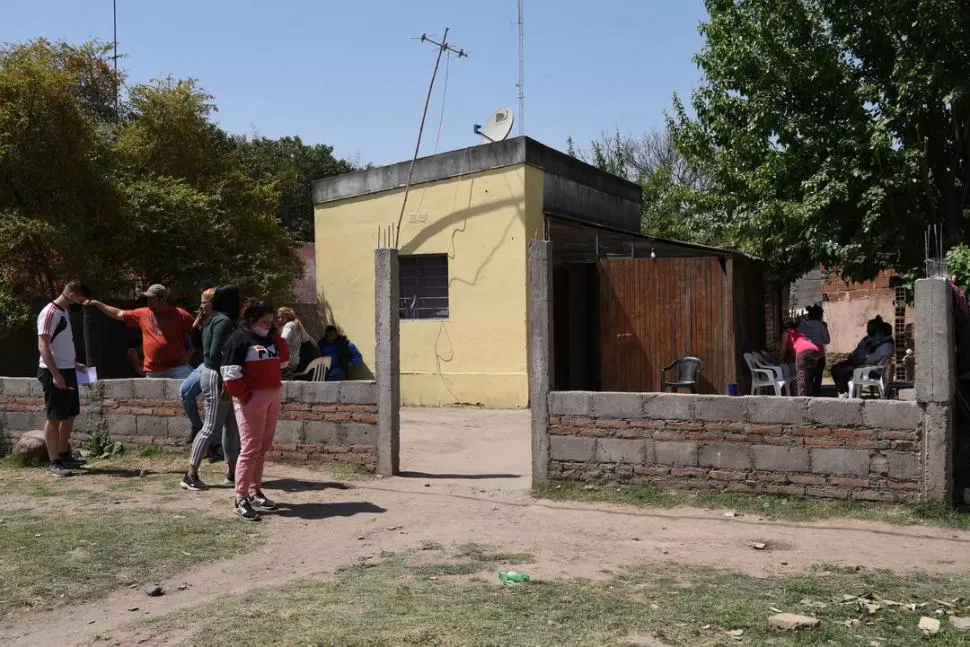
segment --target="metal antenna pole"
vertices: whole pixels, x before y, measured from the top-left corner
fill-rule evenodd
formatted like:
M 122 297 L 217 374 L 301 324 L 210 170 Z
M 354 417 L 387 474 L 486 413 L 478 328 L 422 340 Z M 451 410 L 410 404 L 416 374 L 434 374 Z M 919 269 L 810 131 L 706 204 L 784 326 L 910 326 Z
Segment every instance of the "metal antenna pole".
M 114 50 L 113 57 L 115 95 L 115 100 L 116 120 L 120 120 L 119 107 L 119 85 L 117 65 L 118 59 L 117 21 L 117 13 L 116 8 L 117 0 L 113 0 L 113 48 Z
M 445 28 L 443 37 L 440 43 L 433 40 L 426 34 L 422 34 L 420 42 L 430 42 L 438 47 L 438 52 L 427 94 L 421 121 L 415 150 L 411 161 L 400 213 L 395 232 L 394 241 L 394 248 L 399 248 L 399 239 L 400 229 L 406 209 L 406 205 L 416 160 L 418 156 L 427 114 L 437 73 L 442 55 L 446 50 L 455 53 L 459 59 L 469 55 L 462 49 L 456 49 L 447 44 L 447 36 L 450 28 Z
M 524 19 L 523 14 L 524 0 L 518 0 L 517 6 L 518 10 L 518 81 L 517 85 L 518 91 L 518 129 L 519 135 L 525 135 L 525 121 L 524 117 L 525 109 L 524 78 Z

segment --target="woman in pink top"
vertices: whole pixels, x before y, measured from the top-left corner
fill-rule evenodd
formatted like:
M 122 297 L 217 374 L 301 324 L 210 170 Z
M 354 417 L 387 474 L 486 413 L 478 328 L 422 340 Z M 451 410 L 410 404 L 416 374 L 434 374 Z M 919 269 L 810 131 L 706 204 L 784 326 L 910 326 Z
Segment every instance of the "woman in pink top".
M 785 330 L 780 345 L 783 360 L 793 354 L 795 359 L 796 384 L 797 396 L 807 396 L 811 394 L 812 377 L 816 368 L 823 357 L 822 349 L 806 335 L 799 331 L 796 322 L 788 321 L 785 325 Z

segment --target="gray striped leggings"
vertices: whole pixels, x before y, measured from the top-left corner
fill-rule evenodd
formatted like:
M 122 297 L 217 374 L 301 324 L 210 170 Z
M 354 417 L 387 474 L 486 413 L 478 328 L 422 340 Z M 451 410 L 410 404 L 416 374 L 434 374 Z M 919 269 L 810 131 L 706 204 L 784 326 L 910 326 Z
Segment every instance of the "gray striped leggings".
M 203 367 L 200 379 L 201 392 L 204 403 L 204 415 L 203 426 L 194 439 L 190 455 L 190 464 L 197 469 L 207 454 L 211 436 L 217 430 L 222 429 L 222 446 L 230 472 L 234 472 L 236 463 L 240 452 L 240 438 L 231 400 L 221 399 L 222 380 L 218 371 Z

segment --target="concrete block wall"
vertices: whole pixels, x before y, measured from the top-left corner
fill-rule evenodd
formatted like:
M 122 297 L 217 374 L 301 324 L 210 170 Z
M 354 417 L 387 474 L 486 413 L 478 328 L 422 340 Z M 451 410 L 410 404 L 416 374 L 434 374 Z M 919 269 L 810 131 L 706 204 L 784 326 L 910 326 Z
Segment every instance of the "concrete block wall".
M 378 454 L 378 415 L 376 383 L 371 381 L 349 381 L 345 382 L 284 382 L 281 413 L 270 455 L 273 460 L 297 462 L 352 462 L 376 470 Z M 185 446 L 190 427 L 178 398 L 180 380 L 129 379 L 125 380 L 105 380 L 91 386 L 81 386 L 81 413 L 77 420 L 72 442 L 81 445 L 95 430 L 106 430 L 113 440 L 119 440 L 130 448 L 157 446 L 176 448 Z M 43 428 L 45 419 L 42 389 L 35 378 L 4 378 L 0 379 L 0 454 L 4 453 L 23 431 Z
M 548 397 L 549 479 L 590 481 L 648 483 L 672 489 L 762 492 L 818 498 L 897 502 L 915 502 L 922 499 L 922 454 L 924 410 L 915 402 L 766 397 L 739 397 L 644 393 L 551 392 Z

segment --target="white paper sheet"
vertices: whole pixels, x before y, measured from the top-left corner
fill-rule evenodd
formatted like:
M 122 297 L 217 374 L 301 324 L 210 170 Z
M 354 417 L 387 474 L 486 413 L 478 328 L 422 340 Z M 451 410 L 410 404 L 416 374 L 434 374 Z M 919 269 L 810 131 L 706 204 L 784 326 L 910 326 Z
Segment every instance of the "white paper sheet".
M 86 369 L 77 372 L 77 380 L 78 384 L 93 384 L 98 380 L 96 367 L 87 367 Z

